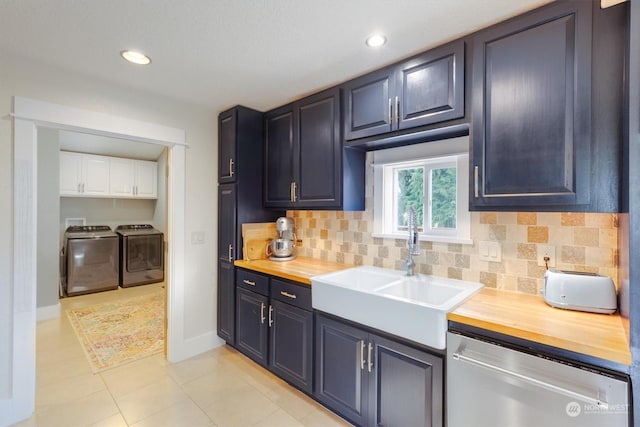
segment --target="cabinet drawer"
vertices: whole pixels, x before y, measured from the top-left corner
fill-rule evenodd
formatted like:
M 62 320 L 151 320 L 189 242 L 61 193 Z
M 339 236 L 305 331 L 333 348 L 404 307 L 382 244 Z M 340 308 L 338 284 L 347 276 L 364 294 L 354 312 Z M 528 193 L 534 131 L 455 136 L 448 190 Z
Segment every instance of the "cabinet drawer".
M 271 296 L 272 298 L 298 307 L 302 309 L 312 311 L 311 296 L 311 289 L 309 286 L 299 285 L 272 278 L 271 283 L 272 292 Z
M 240 269 L 238 268 L 236 278 L 237 276 L 236 282 L 238 286 L 266 296 L 270 295 L 269 294 L 269 278 L 266 276 Z

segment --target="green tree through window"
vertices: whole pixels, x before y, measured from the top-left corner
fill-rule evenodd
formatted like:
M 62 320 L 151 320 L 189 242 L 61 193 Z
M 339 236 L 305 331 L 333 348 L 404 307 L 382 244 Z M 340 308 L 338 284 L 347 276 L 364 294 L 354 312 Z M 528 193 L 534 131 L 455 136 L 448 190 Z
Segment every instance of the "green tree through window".
M 401 169 L 397 171 L 397 213 L 397 225 L 399 229 L 407 228 L 408 219 L 408 208 L 413 205 L 416 209 L 418 214 L 418 227 L 423 227 L 424 209 L 424 168 L 420 167 L 421 168 Z
M 442 228 L 456 228 L 456 197 L 457 193 L 456 178 L 456 168 L 431 169 L 431 226 L 433 229 Z

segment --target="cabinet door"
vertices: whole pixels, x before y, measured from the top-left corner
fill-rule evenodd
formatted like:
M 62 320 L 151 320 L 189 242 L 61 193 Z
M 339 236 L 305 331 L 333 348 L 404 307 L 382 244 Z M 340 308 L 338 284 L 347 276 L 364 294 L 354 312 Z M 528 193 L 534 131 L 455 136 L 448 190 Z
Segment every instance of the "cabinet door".
M 60 152 L 59 158 L 60 172 L 60 195 L 77 195 L 81 194 L 82 188 L 81 189 L 82 177 L 82 155 L 80 154 L 68 152 Z
M 270 337 L 270 362 L 271 370 L 277 375 L 308 393 L 312 393 L 312 379 L 313 313 L 276 300 L 271 300 L 269 319 L 272 323 Z
M 136 197 L 145 198 L 157 198 L 158 176 L 158 166 L 157 162 L 147 161 L 134 161 L 135 168 L 134 169 L 134 173 L 135 193 Z
M 236 249 L 235 233 L 237 225 L 236 216 L 237 199 L 236 184 L 221 184 L 218 189 L 218 206 L 219 210 L 218 215 L 218 253 L 219 259 L 229 262 L 233 262 L 235 258 Z
M 318 314 L 316 321 L 316 335 L 315 396 L 321 403 L 359 425 L 365 425 L 367 416 L 368 384 L 369 377 L 365 365 L 367 332 L 341 323 Z
M 579 205 L 589 203 L 591 127 L 591 2 L 559 2 L 559 3 L 481 32 L 474 40 L 474 52 L 471 184 L 471 207 L 519 206 L 526 207 Z
M 370 420 L 368 425 L 377 426 L 400 426 L 407 427 L 442 426 L 444 409 L 443 398 L 443 364 L 441 358 L 375 335 L 370 335 L 370 343 L 372 347 L 372 354 L 373 374 L 369 384 Z
M 395 80 L 394 75 L 394 68 L 389 67 L 355 79 L 346 83 L 342 86 L 344 103 L 344 138 L 348 140 L 372 136 L 392 131 L 392 111 L 394 107 L 392 103 L 392 95 L 394 91 Z
M 298 112 L 298 143 L 294 145 L 294 162 L 296 201 L 296 206 L 304 208 L 323 207 L 339 207 L 341 203 L 342 175 L 341 156 L 342 142 L 340 136 L 340 102 L 339 89 L 335 88 L 306 98 L 295 105 Z
M 132 160 L 128 159 L 113 158 L 110 162 L 110 193 L 114 196 L 123 196 L 130 197 L 134 196 L 134 164 Z
M 220 115 L 218 124 L 219 128 L 219 174 L 218 179 L 219 183 L 236 182 L 235 170 L 234 170 L 236 158 L 236 129 L 237 115 L 236 110 L 230 110 Z
M 268 333 L 269 331 L 267 318 L 268 312 L 268 298 L 253 292 L 237 287 L 236 290 L 236 343 L 238 350 L 258 363 L 267 367 L 268 357 Z
M 89 155 L 83 155 L 83 195 L 90 196 L 105 196 L 109 195 L 109 163 L 110 161 L 108 157 Z
M 266 159 L 265 170 L 265 207 L 292 207 L 293 158 L 294 140 L 294 114 L 292 104 L 265 114 L 265 155 Z
M 400 65 L 396 73 L 397 80 L 396 87 L 396 125 L 398 129 L 402 129 L 425 125 L 458 118 L 464 117 L 464 42 L 462 40 L 429 51 Z
M 217 335 L 233 346 L 235 342 L 235 287 L 234 268 L 233 264 L 223 261 L 218 261 L 218 278 L 217 301 Z

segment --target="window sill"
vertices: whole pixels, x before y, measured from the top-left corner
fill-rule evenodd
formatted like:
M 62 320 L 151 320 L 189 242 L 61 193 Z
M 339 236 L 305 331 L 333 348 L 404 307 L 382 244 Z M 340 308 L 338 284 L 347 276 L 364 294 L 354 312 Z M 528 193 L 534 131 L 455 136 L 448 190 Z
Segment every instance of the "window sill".
M 419 241 L 427 241 L 441 243 L 448 243 L 469 245 L 473 245 L 473 240 L 466 238 L 460 238 L 453 236 L 443 236 L 423 235 L 419 235 Z M 386 238 L 403 240 L 407 240 L 408 235 L 404 234 L 392 234 L 374 233 L 371 235 L 375 238 Z

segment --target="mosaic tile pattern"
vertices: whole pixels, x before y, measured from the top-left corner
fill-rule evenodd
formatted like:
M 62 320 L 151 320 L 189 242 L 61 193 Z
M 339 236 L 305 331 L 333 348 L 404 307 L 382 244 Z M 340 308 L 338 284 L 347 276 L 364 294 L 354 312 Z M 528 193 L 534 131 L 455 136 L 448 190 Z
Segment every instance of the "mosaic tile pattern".
M 420 255 L 414 258 L 420 273 L 479 282 L 491 287 L 532 294 L 540 291 L 545 268 L 537 265 L 537 256 L 541 245 L 554 245 L 556 252 L 556 268 L 568 270 L 587 271 L 608 275 L 618 284 L 618 214 L 586 213 L 485 212 L 471 212 L 471 236 L 474 243 L 469 245 L 433 242 L 420 242 Z M 373 179 L 367 175 L 366 210 L 361 212 L 321 211 L 289 211 L 287 215 L 295 218 L 297 237 L 303 241 L 298 250 L 298 255 L 357 265 L 369 265 L 402 270 L 403 262 L 407 257 L 406 239 L 373 238 L 372 234 L 373 226 Z M 479 241 L 498 241 L 502 250 L 502 263 L 481 261 L 479 254 Z

